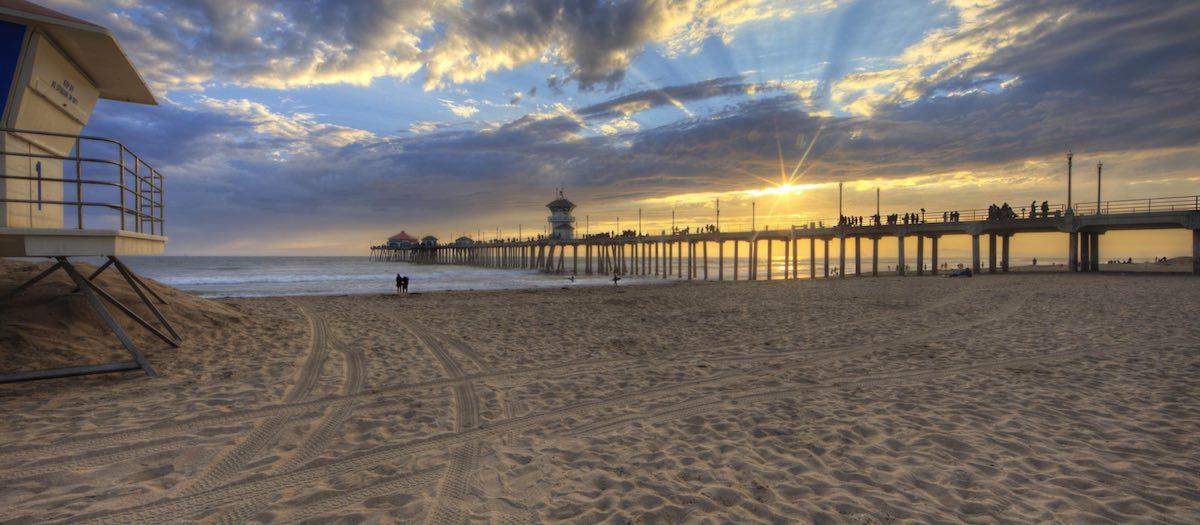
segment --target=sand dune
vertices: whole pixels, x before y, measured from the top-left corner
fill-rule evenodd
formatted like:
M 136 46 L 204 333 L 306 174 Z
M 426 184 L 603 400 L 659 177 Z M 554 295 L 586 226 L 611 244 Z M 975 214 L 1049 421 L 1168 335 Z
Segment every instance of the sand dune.
M 0 386 L 0 504 L 0 523 L 202 523 L 857 522 L 1196 522 L 1200 517 L 1200 399 L 1199 280 L 1188 276 L 1028 275 L 960 279 L 894 278 L 742 283 L 684 283 L 643 287 L 210 301 L 172 295 L 172 314 L 185 329 L 185 348 L 148 350 L 162 378 L 123 374 Z M 47 307 L 82 317 L 67 300 L 30 295 L 20 311 L 0 323 L 5 365 L 42 366 L 92 356 L 86 344 L 45 353 L 8 350 L 35 339 L 50 347 L 63 335 L 33 313 Z M 95 329 L 88 344 L 116 346 Z

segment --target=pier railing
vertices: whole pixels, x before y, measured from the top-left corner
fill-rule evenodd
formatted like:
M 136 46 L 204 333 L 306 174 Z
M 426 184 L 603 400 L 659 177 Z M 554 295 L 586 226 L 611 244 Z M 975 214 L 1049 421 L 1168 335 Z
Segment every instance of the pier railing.
M 0 154 L 5 164 L 0 167 L 0 179 L 11 181 L 27 181 L 37 186 L 28 199 L 0 197 L 0 202 L 36 205 L 58 205 L 64 207 L 64 213 L 74 210 L 75 228 L 85 229 L 85 210 L 99 210 L 108 213 L 111 224 L 124 231 L 164 235 L 164 178 L 159 172 L 118 141 L 107 138 L 11 128 L 0 128 L 5 134 Z M 61 161 L 61 175 L 57 177 L 43 175 L 42 160 Z M 62 184 L 61 198 L 51 199 L 43 196 L 42 187 L 47 183 Z M 29 159 L 29 170 L 13 170 L 9 157 Z M 18 149 L 13 136 L 31 145 Z M 52 153 L 70 148 L 66 155 Z M 25 171 L 29 174 L 15 174 L 14 171 Z
M 1163 212 L 1186 211 L 1200 210 L 1200 195 L 1188 196 L 1140 199 L 1133 199 L 1106 201 L 1099 203 L 1079 203 L 1074 206 L 1075 215 L 1100 215 Z

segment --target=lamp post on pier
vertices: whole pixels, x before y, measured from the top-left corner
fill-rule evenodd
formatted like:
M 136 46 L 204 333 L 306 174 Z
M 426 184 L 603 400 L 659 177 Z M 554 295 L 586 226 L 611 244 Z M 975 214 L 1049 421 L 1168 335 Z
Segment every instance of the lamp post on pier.
M 839 181 L 838 187 L 839 193 L 838 199 L 839 207 L 839 226 L 843 220 L 843 182 Z
M 1069 151 L 1067 156 L 1068 164 L 1068 187 L 1067 206 L 1066 213 L 1072 213 L 1072 179 L 1073 157 L 1073 152 Z
M 1097 162 L 1097 204 L 1096 213 L 1098 216 L 1101 212 L 1101 193 L 1102 171 L 1102 162 Z

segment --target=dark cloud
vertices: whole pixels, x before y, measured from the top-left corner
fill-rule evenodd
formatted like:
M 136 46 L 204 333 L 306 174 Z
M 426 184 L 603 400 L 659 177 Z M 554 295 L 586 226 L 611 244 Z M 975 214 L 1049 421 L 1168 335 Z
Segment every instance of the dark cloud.
M 698 45 L 708 35 L 723 34 L 744 21 L 768 16 L 773 9 L 763 0 L 625 0 L 600 2 L 592 0 L 472 0 L 460 3 L 435 0 L 163 0 L 154 2 L 133 0 L 47 0 L 51 7 L 111 26 L 140 67 L 160 91 L 225 82 L 275 88 L 334 83 L 367 84 L 379 77 L 408 77 L 423 70 L 428 88 L 482 79 L 491 73 L 551 57 L 562 69 L 561 82 L 573 81 L 586 90 L 600 83 L 612 87 L 621 81 L 632 60 L 650 43 L 664 43 L 676 50 Z
M 906 125 L 919 135 L 925 130 L 944 133 L 947 147 L 966 162 L 995 162 L 1060 153 L 1068 148 L 1113 151 L 1194 146 L 1200 142 L 1200 42 L 1193 35 L 1200 22 L 1200 4 L 1193 2 L 1129 2 L 1083 1 L 1066 7 L 1060 2 L 1012 2 L 999 7 L 987 16 L 995 23 L 977 28 L 975 32 L 1003 33 L 1017 26 L 1035 24 L 1040 27 L 1019 43 L 1005 47 L 979 63 L 941 81 L 920 86 L 924 93 L 915 103 L 887 107 L 872 118 Z M 1010 87 L 994 92 L 978 89 L 981 84 L 993 83 L 1000 76 L 1014 80 Z M 957 38 L 969 40 L 977 35 L 961 34 Z M 960 96 L 938 95 L 958 92 Z
M 611 118 L 625 116 L 655 107 L 727 95 L 744 95 L 748 92 L 759 88 L 758 85 L 745 83 L 740 76 L 711 79 L 686 85 L 670 86 L 659 89 L 643 90 L 578 109 L 577 113 L 586 118 Z

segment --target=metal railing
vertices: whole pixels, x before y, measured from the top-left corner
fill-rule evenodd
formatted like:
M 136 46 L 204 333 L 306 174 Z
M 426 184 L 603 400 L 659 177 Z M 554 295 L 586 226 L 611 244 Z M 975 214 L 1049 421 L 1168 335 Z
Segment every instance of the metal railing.
M 1200 210 L 1200 195 L 1196 196 L 1188 196 L 1141 199 L 1132 199 L 1108 201 L 1098 203 L 1078 203 L 1073 206 L 1076 215 L 1100 215 L 1184 211 Z
M 118 214 L 116 222 L 119 230 L 165 236 L 164 224 L 163 175 L 119 142 L 108 138 L 0 127 L 0 132 L 8 133 L 0 153 L 5 165 L 0 168 L 0 179 L 37 182 L 39 190 L 34 199 L 15 199 L 0 195 L 0 202 L 36 205 L 64 205 L 64 213 L 74 207 L 76 229 L 85 229 L 85 209 L 106 210 Z M 27 176 L 8 174 L 7 157 L 55 160 L 62 161 L 62 178 L 51 178 L 42 176 L 39 169 Z M 45 142 L 56 142 L 70 144 L 70 155 L 13 151 L 11 137 L 16 137 L 35 146 L 29 150 L 50 151 L 63 148 L 46 147 Z M 46 183 L 62 183 L 63 198 L 56 200 L 42 198 L 40 187 Z M 104 188 L 116 191 L 116 196 L 95 197 Z M 103 172 L 95 166 L 110 166 L 115 168 L 116 174 Z M 74 199 L 67 199 L 68 190 L 74 187 Z M 74 178 L 67 176 L 73 170 Z M 84 155 L 85 146 L 89 155 Z

